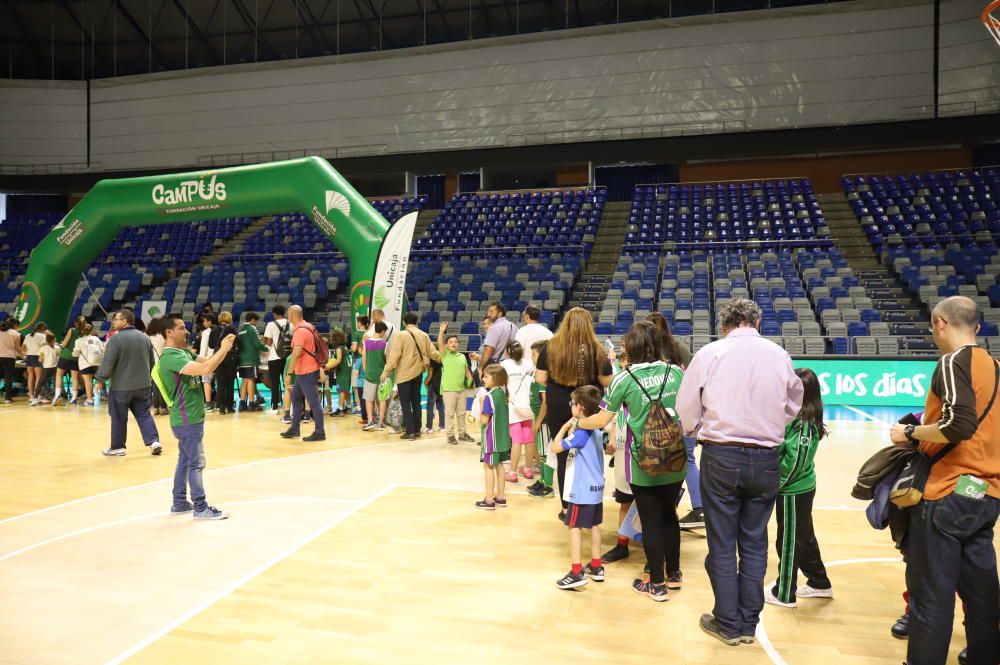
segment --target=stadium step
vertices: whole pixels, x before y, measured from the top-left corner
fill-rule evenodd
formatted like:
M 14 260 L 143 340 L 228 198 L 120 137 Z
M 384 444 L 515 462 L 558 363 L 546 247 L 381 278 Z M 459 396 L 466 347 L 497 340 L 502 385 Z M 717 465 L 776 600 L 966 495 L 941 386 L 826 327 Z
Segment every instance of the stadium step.
M 441 210 L 434 210 L 424 209 L 419 212 L 413 235 L 413 239 L 422 238 L 430 225 L 441 212 Z

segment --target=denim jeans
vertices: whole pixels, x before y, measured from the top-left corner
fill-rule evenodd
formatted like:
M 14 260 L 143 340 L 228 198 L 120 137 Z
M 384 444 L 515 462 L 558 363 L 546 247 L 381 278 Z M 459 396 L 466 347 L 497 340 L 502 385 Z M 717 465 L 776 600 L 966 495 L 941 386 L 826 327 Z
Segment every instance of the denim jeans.
M 195 424 L 178 426 L 172 426 L 172 430 L 178 441 L 178 462 L 175 470 L 173 490 L 173 506 L 178 507 L 184 505 L 187 501 L 187 491 L 189 485 L 191 501 L 196 511 L 204 510 L 207 506 L 205 491 L 202 478 L 203 470 L 206 463 L 203 444 L 204 428 L 204 421 Z
M 426 406 L 427 414 L 427 419 L 426 424 L 427 428 L 433 428 L 435 409 L 438 415 L 439 427 L 444 428 L 446 414 L 444 396 L 434 390 L 434 384 L 427 386 L 427 402 Z
M 311 410 L 315 427 L 314 433 L 318 435 L 325 435 L 323 410 L 318 391 L 319 377 L 319 370 L 313 373 L 296 375 L 291 394 L 291 416 L 292 422 L 289 430 L 298 433 L 303 412 L 303 399 L 308 403 Z
M 151 404 L 151 388 L 147 387 L 141 389 L 125 391 L 111 390 L 109 401 L 109 413 L 111 420 L 111 449 L 121 449 L 126 447 L 127 433 L 127 418 L 129 411 L 133 414 L 141 432 L 145 445 L 149 446 L 153 443 L 159 441 L 158 431 L 154 420 L 149 411 Z
M 705 563 L 715 597 L 714 615 L 726 637 L 753 636 L 764 604 L 763 584 L 766 573 L 768 552 L 768 523 L 774 507 L 780 479 L 779 450 L 709 445 L 702 446 L 701 489 L 709 550 Z
M 989 496 L 976 500 L 953 493 L 935 501 L 925 500 L 910 509 L 906 577 L 909 594 L 910 629 L 907 657 L 907 665 L 940 665 L 946 662 L 952 632 L 956 591 L 964 603 L 969 665 L 996 665 L 1000 649 L 1000 586 L 998 580 L 996 552 L 993 543 L 994 527 L 1000 513 L 1000 500 Z
M 695 453 L 697 445 L 695 438 L 691 437 L 684 437 L 687 454 L 687 472 L 685 481 L 687 486 L 690 501 L 693 509 L 702 509 L 702 500 L 700 486 L 700 475 Z

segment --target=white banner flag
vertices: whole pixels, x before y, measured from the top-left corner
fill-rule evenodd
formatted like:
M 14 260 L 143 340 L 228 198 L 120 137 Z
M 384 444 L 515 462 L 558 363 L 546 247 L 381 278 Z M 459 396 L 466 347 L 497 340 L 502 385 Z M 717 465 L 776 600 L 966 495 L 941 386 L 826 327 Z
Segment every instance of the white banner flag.
M 156 301 L 145 301 L 142 306 L 140 317 L 144 324 L 148 324 L 152 319 L 166 314 L 167 304 L 166 300 L 160 300 Z
M 386 320 L 396 327 L 396 331 L 402 329 L 401 320 L 406 301 L 405 283 L 413 233 L 419 212 L 414 211 L 403 216 L 392 225 L 383 241 L 380 249 L 372 282 L 372 299 L 373 307 L 384 311 Z

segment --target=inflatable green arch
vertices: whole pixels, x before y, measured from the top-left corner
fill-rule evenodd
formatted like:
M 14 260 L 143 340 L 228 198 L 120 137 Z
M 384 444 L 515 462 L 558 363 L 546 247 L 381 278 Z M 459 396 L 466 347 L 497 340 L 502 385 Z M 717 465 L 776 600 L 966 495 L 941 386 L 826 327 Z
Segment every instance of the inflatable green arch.
M 100 181 L 33 250 L 24 283 L 14 313 L 22 331 L 44 320 L 52 330 L 64 330 L 81 274 L 124 227 L 169 222 L 189 222 L 226 217 L 245 217 L 303 211 L 350 261 L 351 304 L 355 316 L 369 312 L 373 275 L 381 245 L 390 225 L 326 160 L 316 157 L 295 160 L 188 173 Z

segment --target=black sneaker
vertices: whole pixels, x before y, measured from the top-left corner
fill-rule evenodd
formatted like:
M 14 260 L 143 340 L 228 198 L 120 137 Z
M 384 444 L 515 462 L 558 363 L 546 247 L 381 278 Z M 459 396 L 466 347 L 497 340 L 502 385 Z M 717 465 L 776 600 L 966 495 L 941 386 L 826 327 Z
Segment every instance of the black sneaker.
M 475 502 L 475 507 L 479 509 L 486 510 L 495 510 L 496 508 L 495 502 L 488 502 L 484 500 L 479 501 Z
M 313 434 L 307 436 L 302 438 L 302 442 L 314 442 L 325 441 L 325 434 L 318 434 L 314 432 Z
M 700 619 L 699 624 L 700 628 L 706 633 L 714 637 L 729 646 L 737 646 L 743 642 L 741 636 L 731 637 L 726 637 L 721 628 L 712 614 L 703 614 Z
M 447 443 L 451 445 L 456 445 L 458 444 L 458 440 L 452 435 L 448 435 L 447 439 Z
M 967 665 L 968 661 L 967 648 L 965 648 L 958 654 L 958 659 L 959 665 Z
M 459 436 L 457 440 L 464 442 L 470 442 L 474 443 L 477 441 L 474 439 L 466 433 Z
M 567 590 L 572 589 L 586 585 L 588 582 L 587 576 L 582 571 L 578 574 L 574 574 L 571 569 L 563 578 L 559 579 L 556 583 L 557 588 Z
M 646 595 L 652 600 L 656 602 L 664 602 L 669 600 L 669 594 L 665 584 L 657 584 L 637 578 L 633 581 L 632 586 L 633 590 L 641 595 Z
M 898 639 L 908 639 L 909 629 L 909 613 L 905 613 L 900 616 L 892 626 L 891 631 L 892 636 Z
M 667 588 L 671 590 L 680 590 L 682 586 L 682 574 L 679 570 L 678 572 L 668 574 L 666 584 Z
M 292 430 L 288 430 L 280 433 L 280 436 L 287 439 L 298 438 L 300 437 L 300 432 Z
M 584 568 L 584 572 L 588 577 L 596 582 L 605 582 L 605 570 L 604 566 L 598 566 L 597 568 L 593 568 L 589 562 Z
M 541 482 L 541 480 L 537 480 L 536 482 L 528 486 L 526 489 L 529 493 L 533 490 L 537 491 L 539 489 L 544 486 Z
M 705 528 L 705 519 L 703 510 L 699 508 L 700 509 L 693 509 L 679 520 L 679 526 L 684 529 L 699 528 Z
M 565 511 L 560 511 L 558 514 L 558 518 L 561 523 L 564 523 L 566 515 Z
M 617 544 L 611 549 L 602 555 L 601 559 L 603 563 L 611 563 L 627 559 L 630 553 L 627 545 Z

